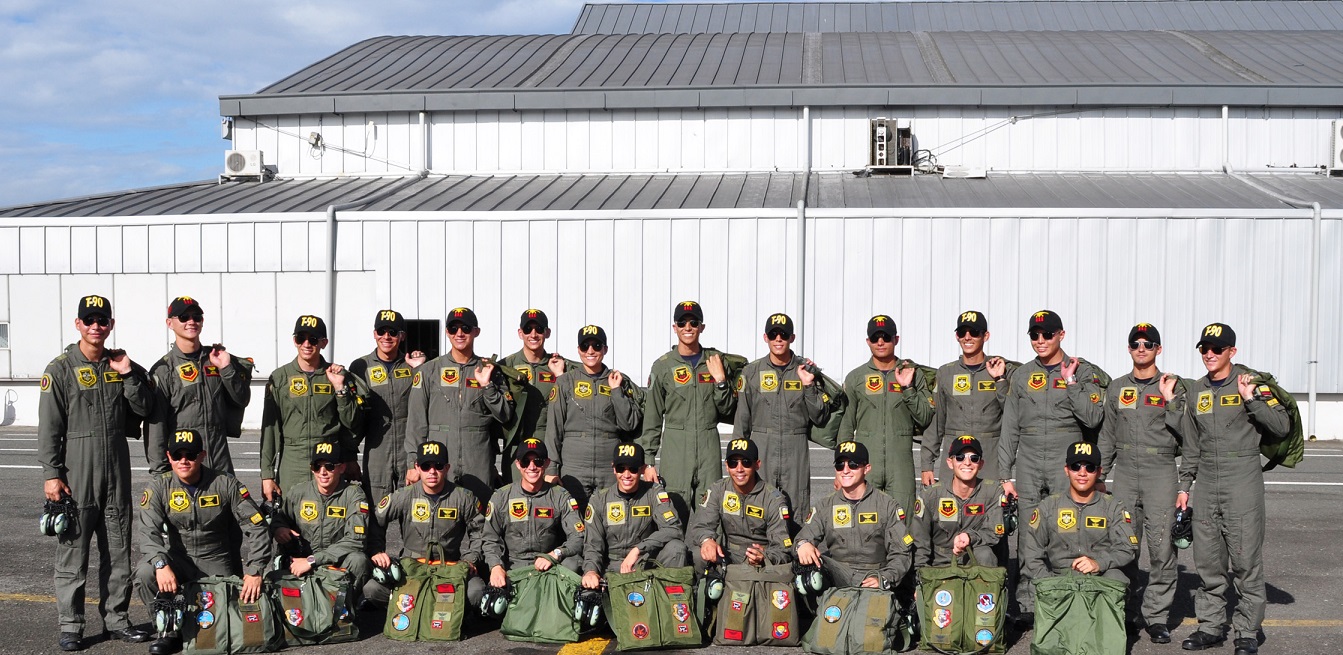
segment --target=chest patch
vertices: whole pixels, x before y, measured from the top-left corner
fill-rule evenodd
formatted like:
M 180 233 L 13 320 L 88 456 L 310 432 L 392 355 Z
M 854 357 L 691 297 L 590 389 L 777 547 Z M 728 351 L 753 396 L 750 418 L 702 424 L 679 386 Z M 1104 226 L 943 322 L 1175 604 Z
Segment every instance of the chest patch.
M 446 507 L 442 508 L 438 508 L 436 515 L 438 519 L 453 520 L 458 519 L 458 509 L 454 507 Z
M 211 365 L 207 365 L 204 369 L 205 377 L 220 377 L 219 371 L 218 367 Z
M 109 370 L 104 372 L 103 377 L 105 383 L 117 383 L 122 382 L 122 378 L 118 372 L 114 370 Z
M 800 380 L 784 380 L 784 387 L 785 391 L 802 391 L 802 384 Z
M 759 385 L 762 392 L 775 392 L 778 388 L 778 377 L 776 373 L 772 372 L 762 372 L 760 376 L 760 381 Z
M 317 507 L 315 502 L 303 502 L 301 505 L 300 514 L 300 518 L 306 521 L 313 521 L 317 519 L 318 515 Z
M 761 507 L 746 505 L 745 510 L 746 516 L 751 518 L 762 519 L 764 518 L 764 509 Z
M 977 516 L 985 513 L 985 507 L 983 504 L 975 503 L 973 504 L 966 504 L 964 507 L 964 514 L 967 516 Z
M 185 512 L 190 508 L 191 504 L 188 496 L 186 492 L 182 490 L 175 490 L 170 493 L 169 498 L 168 505 L 171 511 L 176 512 Z
M 510 518 L 515 521 L 520 521 L 525 519 L 528 514 L 528 502 L 524 499 L 514 499 L 510 500 L 509 509 Z
M 329 383 L 314 383 L 312 386 L 313 395 L 333 395 L 333 385 Z
M 882 392 L 884 386 L 882 377 L 878 375 L 868 375 L 866 378 L 865 390 L 870 394 L 878 394 Z
M 342 506 L 328 506 L 326 513 L 326 516 L 332 518 L 342 519 L 346 518 L 347 514 L 346 508 Z
M 954 520 L 958 512 L 958 504 L 954 498 L 940 498 L 938 509 L 941 520 Z
M 852 526 L 853 519 L 851 506 L 847 505 L 836 505 L 832 507 L 832 523 L 835 528 L 847 528 Z
M 969 375 L 956 375 L 953 379 L 952 390 L 954 395 L 969 395 L 971 387 Z
M 220 496 L 216 494 L 206 495 L 198 497 L 198 506 L 202 508 L 215 508 L 220 506 Z
M 548 507 L 536 507 L 534 513 L 535 518 L 540 519 L 552 519 L 554 516 L 554 508 Z
M 96 385 L 98 378 L 92 367 L 81 367 L 76 372 L 76 379 L 84 388 L 91 388 Z
M 393 370 L 393 379 L 399 379 L 410 378 L 412 375 L 412 370 L 408 368 L 398 368 Z
M 1119 394 L 1119 402 L 1121 407 L 1130 407 L 1135 406 L 1138 396 L 1136 387 L 1124 387 Z
M 1067 381 L 1062 378 L 1055 378 L 1052 386 L 1056 389 L 1067 389 L 1068 385 Z
M 1219 404 L 1224 407 L 1233 406 L 1239 406 L 1242 404 L 1240 395 L 1231 394 L 1227 395 L 1219 396 Z
M 457 387 L 460 383 L 460 370 L 456 367 L 443 367 L 440 371 L 440 385 L 447 387 Z
M 369 378 L 371 383 L 375 385 L 384 385 L 387 381 L 387 373 L 385 367 L 378 365 L 369 369 Z
M 691 379 L 691 372 L 689 368 L 685 366 L 679 366 L 673 370 L 673 380 L 679 385 L 684 385 L 689 383 Z
M 590 398 L 593 394 L 593 389 L 591 383 L 586 381 L 576 381 L 573 392 L 575 397 L 580 398 Z
M 901 385 L 897 382 L 891 381 L 888 388 L 890 393 L 902 393 L 903 389 Z
M 607 504 L 607 517 L 609 525 L 623 525 L 627 519 L 624 504 L 620 502 L 613 502 Z
M 302 376 L 295 376 L 290 379 L 289 384 L 289 392 L 292 397 L 299 397 L 306 396 L 308 392 L 308 386 L 307 379 Z
M 1032 390 L 1040 390 L 1044 388 L 1046 384 L 1046 375 L 1042 372 L 1035 372 L 1030 374 L 1028 381 L 1028 387 Z
M 858 514 L 858 523 L 862 525 L 873 525 L 878 523 L 878 512 L 862 512 Z
M 554 383 L 556 380 L 556 376 L 552 372 L 548 371 L 541 371 L 538 376 L 539 381 L 543 383 Z
M 1076 525 L 1076 517 L 1075 510 L 1069 509 L 1059 509 L 1057 517 L 1057 525 L 1060 530 L 1067 531 L 1071 531 L 1075 529 Z
M 180 379 L 185 383 L 194 383 L 198 379 L 200 372 L 198 367 L 192 362 L 185 362 L 177 367 L 177 371 Z
M 1144 399 L 1144 405 L 1152 407 L 1166 407 L 1166 402 L 1163 396 L 1157 395 L 1146 395 Z
M 419 523 L 424 523 L 430 521 L 430 512 L 429 503 L 424 500 L 417 500 L 413 502 L 411 514 L 412 521 Z
M 631 516 L 635 518 L 647 517 L 651 517 L 651 506 L 645 505 L 636 505 L 631 507 Z
M 977 382 L 977 390 L 980 392 L 996 392 L 996 382 L 993 380 L 981 380 Z
M 721 505 L 724 513 L 739 516 L 741 512 L 741 503 L 738 495 L 734 492 L 725 492 Z
M 1199 394 L 1196 406 L 1196 412 L 1200 414 L 1205 414 L 1210 413 L 1213 407 L 1212 392 L 1210 391 L 1204 391 Z
M 1107 521 L 1106 517 L 1086 516 L 1085 519 L 1085 527 L 1093 529 L 1105 529 L 1107 526 Z
M 526 378 L 529 383 L 533 381 L 533 370 L 531 366 L 523 365 L 519 365 L 514 368 L 519 374 Z
M 710 384 L 714 383 L 714 379 L 711 373 L 706 372 L 702 372 L 698 374 L 698 382 L 701 384 Z

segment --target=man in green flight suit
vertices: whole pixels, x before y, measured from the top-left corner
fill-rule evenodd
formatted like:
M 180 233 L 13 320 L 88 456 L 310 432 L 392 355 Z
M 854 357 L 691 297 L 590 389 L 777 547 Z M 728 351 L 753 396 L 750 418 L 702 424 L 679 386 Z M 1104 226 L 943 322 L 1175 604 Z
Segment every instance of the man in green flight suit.
M 901 507 L 912 507 L 915 493 L 913 450 L 914 437 L 928 426 L 934 417 L 933 397 L 925 379 L 911 362 L 898 360 L 894 352 L 899 340 L 896 323 L 888 315 L 875 315 L 868 321 L 866 342 L 872 356 L 869 361 L 851 371 L 845 379 L 844 387 L 851 404 L 841 421 L 839 441 L 858 441 L 866 446 L 873 463 L 867 484 L 888 493 Z
M 502 372 L 497 370 L 494 362 L 481 359 L 474 351 L 474 341 L 481 334 L 477 317 L 471 309 L 459 306 L 448 313 L 446 332 L 451 347 L 449 352 L 425 364 L 413 376 L 409 399 L 404 448 L 408 463 L 415 458 L 420 444 L 430 441 L 442 442 L 446 447 L 453 482 L 471 490 L 483 504 L 487 502 L 499 477 L 494 464 L 494 456 L 500 452 L 498 437 L 499 426 L 513 419 L 514 402 Z M 418 476 L 418 470 L 408 470 L 408 480 L 413 483 Z
M 1197 343 L 1207 375 L 1188 383 L 1188 390 L 1181 400 L 1183 451 L 1179 472 L 1180 488 L 1176 506 L 1194 508 L 1193 537 L 1194 560 L 1202 584 L 1195 597 L 1195 611 L 1200 627 L 1181 643 L 1184 650 L 1201 650 L 1225 641 L 1228 593 L 1234 590 L 1239 596 L 1232 622 L 1236 655 L 1257 654 L 1266 603 L 1262 548 L 1265 529 L 1264 481 L 1260 461 L 1260 444 L 1281 441 L 1292 430 L 1292 418 L 1269 385 L 1256 383 L 1257 373 L 1231 361 L 1237 352 L 1235 331 L 1227 324 L 1215 323 L 1205 326 Z M 1172 404 L 1178 399 L 1173 381 L 1162 382 L 1162 396 Z
M 271 532 L 281 551 L 290 556 L 289 572 L 301 578 L 317 566 L 330 566 L 345 569 L 351 581 L 350 590 L 356 595 L 370 576 L 369 558 L 364 552 L 369 507 L 362 488 L 345 480 L 339 444 L 326 442 L 315 445 L 311 457 L 312 479 L 289 490 L 271 524 Z M 349 598 L 347 606 L 358 607 L 358 598 Z
M 983 448 L 977 438 L 963 434 L 949 443 L 946 465 L 951 472 L 938 484 L 921 489 L 913 507 L 910 531 L 914 538 L 916 551 L 914 561 L 917 566 L 946 566 L 968 551 L 972 553 L 980 566 L 999 566 L 998 544 L 1005 538 L 1002 505 L 1005 500 L 997 480 L 984 480 L 980 478 L 983 462 Z
M 404 354 L 402 349 L 406 336 L 406 322 L 401 313 L 385 308 L 375 315 L 374 326 L 375 350 L 350 364 L 349 371 L 358 376 L 369 391 L 365 406 L 364 433 L 363 486 L 368 498 L 379 499 L 410 481 L 403 443 L 405 438 L 409 396 L 414 370 L 425 362 L 425 354 L 419 350 Z
M 518 335 L 522 345 L 520 350 L 502 359 L 499 365 L 515 371 L 525 379 L 524 386 L 527 392 L 520 398 L 515 394 L 516 407 L 514 420 L 515 428 L 509 431 L 511 439 L 504 445 L 503 462 L 513 461 L 518 445 L 529 439 L 545 439 L 550 394 L 560 376 L 579 365 L 556 353 L 547 352 L 545 344 L 551 335 L 547 316 L 543 310 L 530 308 L 521 313 Z M 504 476 L 510 479 L 512 469 Z
M 766 319 L 763 339 L 769 347 L 769 354 L 748 364 L 738 376 L 735 384 L 738 395 L 738 408 L 734 423 L 734 438 L 751 438 L 760 449 L 761 475 L 764 481 L 783 491 L 790 507 L 810 507 L 810 460 L 808 446 L 811 427 L 824 425 L 830 416 L 827 398 L 813 363 L 795 355 L 791 348 L 795 335 L 793 320 L 785 314 L 775 313 Z M 799 529 L 794 518 L 790 523 L 790 534 Z
M 984 347 L 990 336 L 986 314 L 978 311 L 965 311 L 958 316 L 955 328 L 955 335 L 962 354 L 958 359 L 939 368 L 936 377 L 935 420 L 931 439 L 922 445 L 922 482 L 926 487 L 934 484 L 934 470 L 944 446 L 962 435 L 974 435 L 983 449 L 980 474 L 982 478 L 995 481 L 1001 479 L 997 459 L 997 444 L 1001 426 L 1003 404 L 1008 388 L 1007 377 L 1016 368 L 1001 357 L 985 355 Z
M 662 486 L 642 479 L 645 462 L 643 448 L 636 443 L 621 443 L 614 447 L 610 458 L 614 484 L 593 493 L 584 515 L 587 534 L 585 538 L 583 588 L 599 589 L 603 573 L 615 572 L 630 573 L 648 568 L 654 560 L 659 566 L 671 568 L 682 567 L 689 565 L 689 552 L 681 539 L 682 527 Z
M 293 333 L 297 354 L 296 359 L 272 371 L 266 386 L 261 439 L 261 473 L 263 494 L 266 500 L 274 500 L 294 485 L 306 482 L 310 476 L 308 461 L 313 447 L 321 442 L 335 442 L 341 445 L 342 456 L 354 471 L 346 471 L 351 478 L 358 478 L 358 447 L 362 426 L 362 388 L 343 366 L 326 362 L 320 351 L 327 346 L 327 328 L 322 318 L 304 314 L 297 319 Z
M 748 564 L 756 566 L 787 563 L 792 559 L 792 543 L 788 530 L 791 513 L 782 492 L 760 479 L 758 447 L 750 439 L 732 439 L 727 446 L 725 460 L 728 477 L 710 485 L 703 495 L 686 531 L 686 539 L 691 549 L 697 573 L 703 573 L 708 564 Z
M 175 298 L 170 304 L 165 322 L 174 335 L 174 346 L 149 369 L 156 396 L 153 418 L 147 422 L 145 449 L 151 475 L 166 472 L 169 467 L 164 455 L 169 437 L 179 429 L 195 429 L 206 438 L 207 466 L 231 475 L 235 475 L 227 439 L 240 437 L 242 414 L 251 399 L 252 360 L 235 357 L 219 344 L 204 348 L 199 335 L 204 325 L 204 310 L 195 299 L 183 296 Z
M 673 308 L 673 331 L 678 341 L 677 345 L 654 362 L 650 371 L 646 395 L 641 443 L 651 461 L 660 451 L 665 453 L 659 468 L 649 465 L 646 470 L 647 480 L 654 481 L 660 473 L 679 514 L 688 517 L 690 505 L 712 484 L 721 479 L 719 420 L 735 413 L 737 398 L 731 387 L 721 352 L 701 346 L 700 337 L 705 329 L 703 309 L 696 301 L 683 301 Z
M 585 528 L 577 504 L 562 486 L 544 480 L 544 472 L 549 463 L 548 452 L 543 442 L 534 438 L 523 441 L 517 450 L 514 465 L 517 471 L 517 481 L 497 490 L 485 510 L 481 549 L 486 566 L 490 568 L 490 586 L 501 588 L 507 586 L 507 570 L 530 565 L 542 572 L 557 564 L 577 573 L 581 571 Z
M 55 502 L 67 497 L 77 502 L 78 512 L 74 522 L 60 535 L 55 550 L 55 584 L 60 625 L 59 647 L 66 651 L 82 650 L 85 621 L 85 588 L 92 537 L 98 536 L 101 588 L 99 607 L 105 629 L 115 637 L 130 642 L 145 642 L 150 635 L 130 623 L 128 611 L 131 591 L 131 473 L 126 428 L 131 415 L 148 416 L 154 401 L 147 374 L 122 351 L 106 349 L 106 340 L 115 326 L 110 300 L 93 294 L 79 299 L 74 325 L 81 338 L 47 365 L 41 380 L 38 409 L 38 463 L 42 466 L 45 499 Z

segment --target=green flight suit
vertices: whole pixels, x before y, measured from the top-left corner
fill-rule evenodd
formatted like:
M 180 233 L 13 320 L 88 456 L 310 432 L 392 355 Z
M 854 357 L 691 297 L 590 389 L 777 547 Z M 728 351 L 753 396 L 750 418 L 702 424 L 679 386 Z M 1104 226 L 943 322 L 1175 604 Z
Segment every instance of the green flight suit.
M 404 485 L 408 464 L 404 455 L 408 402 L 414 369 L 407 364 L 404 355 L 392 362 L 383 362 L 376 350 L 350 364 L 349 370 L 360 378 L 369 391 L 364 408 L 365 414 L 363 423 L 364 447 L 362 470 L 362 482 L 367 498 L 379 499 Z
M 495 492 L 485 510 L 481 547 L 486 569 L 501 565 L 505 570 L 531 565 L 538 558 L 560 549 L 559 564 L 575 572 L 581 572 L 585 529 L 577 503 L 561 485 L 543 482 L 536 493 L 527 493 L 518 482 L 506 485 Z
M 517 425 L 510 440 L 504 446 L 501 460 L 504 464 L 504 478 L 510 481 L 515 473 L 508 463 L 513 461 L 518 445 L 530 438 L 545 440 L 550 393 L 559 377 L 549 370 L 548 365 L 551 353 L 545 353 L 539 363 L 531 363 L 527 358 L 523 349 L 500 360 L 499 365 L 514 370 L 525 379 L 525 392 L 520 398 L 515 395 L 516 403 L 514 421 Z M 564 358 L 566 372 L 579 367 L 576 362 Z
M 724 478 L 710 485 L 699 500 L 686 531 L 686 540 L 694 560 L 697 573 L 706 570 L 706 563 L 701 556 L 700 547 L 707 539 L 715 539 L 726 555 L 725 564 L 745 564 L 747 548 L 754 543 L 764 547 L 766 564 L 783 564 L 792 562 L 792 544 L 788 524 L 791 518 L 791 512 L 783 493 L 757 476 L 755 485 L 749 493 L 739 493 L 730 478 Z
M 1103 577 L 1126 583 L 1128 579 L 1122 569 L 1136 557 L 1137 539 L 1132 530 L 1131 518 L 1121 502 L 1109 494 L 1096 492 L 1091 502 L 1084 504 L 1076 502 L 1068 491 L 1053 494 L 1040 501 L 1020 530 L 1022 536 L 1019 554 L 1023 571 L 1033 580 L 1060 575 L 1081 575 L 1071 568 L 1075 558 L 1086 556 L 1096 560 Z
M 480 561 L 480 535 L 482 524 L 482 502 L 467 488 L 447 482 L 442 492 L 433 496 L 426 494 L 421 483 L 403 487 L 380 500 L 374 512 L 374 521 L 369 527 L 366 551 L 372 554 L 387 552 L 387 530 L 394 523 L 400 527 L 401 549 L 391 559 L 408 558 L 417 559 L 430 557 L 430 543 L 441 548 L 443 557 L 449 562 L 462 561 L 477 567 Z M 371 579 L 364 587 L 364 597 L 384 604 L 392 590 Z M 470 606 L 476 606 L 484 592 L 485 582 L 474 574 L 467 582 L 467 596 Z
M 1164 400 L 1159 387 L 1161 372 L 1157 370 L 1150 379 L 1136 379 L 1131 372 L 1115 380 L 1107 389 L 1104 421 L 1098 438 L 1103 470 L 1112 481 L 1108 490 L 1131 512 L 1133 533 L 1146 542 L 1150 571 L 1145 592 L 1139 584 L 1137 556 L 1130 568 L 1130 591 L 1136 600 L 1141 591 L 1141 614 L 1149 625 L 1166 624 L 1175 598 L 1177 578 L 1176 551 L 1170 535 L 1178 486 L 1176 460 L 1179 450 L 1178 432 L 1182 413 Z M 1176 396 L 1183 396 L 1186 390 L 1182 381 L 1177 381 Z M 1139 603 L 1131 603 L 1130 615 L 1136 615 Z
M 1239 394 L 1236 377 L 1255 372 L 1243 366 L 1234 364 L 1229 378 L 1215 385 L 1207 376 L 1188 382 L 1188 390 L 1183 399 L 1181 429 L 1183 452 L 1179 473 L 1181 490 L 1192 491 L 1189 503 L 1194 512 L 1193 533 L 1194 563 L 1203 583 L 1195 597 L 1195 609 L 1200 631 L 1221 636 L 1227 617 L 1226 595 L 1233 583 L 1240 596 L 1231 622 L 1236 638 L 1256 638 L 1263 621 L 1266 601 L 1262 551 L 1265 528 L 1264 484 L 1259 450 L 1261 442 L 1275 442 L 1287 437 L 1293 426 L 1286 408 L 1265 384 L 1256 386 L 1253 399 L 1245 402 Z
M 915 366 L 911 361 L 900 361 L 892 370 L 882 371 L 870 360 L 846 375 L 844 389 L 851 402 L 840 424 L 839 442 L 855 440 L 867 447 L 872 470 L 866 477 L 867 483 L 887 493 L 902 507 L 912 507 L 915 494 L 913 446 L 915 435 L 922 432 L 934 418 L 933 396 L 923 375 L 916 371 L 911 386 L 906 388 L 896 382 L 896 369 L 902 366 Z
M 984 363 L 972 366 L 964 364 L 962 357 L 939 368 L 936 375 L 935 414 L 933 438 L 924 443 L 921 454 L 922 471 L 933 471 L 939 478 L 949 475 L 943 463 L 947 445 L 951 440 L 964 435 L 975 436 L 984 450 L 980 478 L 987 480 L 1002 480 L 998 464 L 997 443 L 1001 428 L 1004 401 L 1009 387 L 1008 379 L 1017 366 L 1008 363 L 1003 379 L 995 379 L 989 374 Z
M 666 569 L 689 566 L 689 556 L 685 543 L 681 540 L 682 526 L 663 487 L 657 484 L 640 480 L 637 488 L 630 494 L 621 493 L 615 485 L 596 491 L 591 497 L 584 516 L 586 532 L 584 547 L 584 570 L 601 574 L 605 572 L 619 572 L 622 561 L 635 548 L 639 548 L 639 561 L 647 568 L 648 561 L 653 560 Z
M 907 532 L 905 511 L 888 495 L 869 484 L 861 498 L 854 500 L 845 497 L 841 490 L 831 490 L 818 502 L 809 507 L 802 531 L 797 535 L 796 546 L 809 542 L 822 554 L 822 566 L 830 575 L 835 587 L 860 586 L 864 579 L 875 576 L 888 588 L 896 588 L 912 568 L 913 537 Z
M 409 398 L 403 451 L 408 467 L 414 466 L 419 446 L 428 441 L 439 441 L 447 447 L 450 481 L 471 490 L 482 504 L 488 501 L 499 475 L 495 467 L 495 457 L 500 451 L 498 440 L 502 425 L 513 418 L 514 402 L 503 373 L 496 368 L 488 384 L 482 385 L 475 379 L 475 369 L 481 365 L 481 358 L 472 355 L 466 363 L 457 363 L 450 352 L 425 363 L 414 372 Z
M 101 588 L 99 610 L 107 630 L 117 630 L 131 626 L 127 613 L 131 591 L 131 475 L 126 425 L 136 416 L 149 416 L 153 409 L 152 387 L 143 368 L 132 364 L 132 372 L 124 377 L 111 369 L 106 355 L 96 361 L 87 360 L 75 343 L 47 365 L 41 380 L 38 404 L 38 458 L 44 480 L 63 478 L 79 508 L 75 526 L 57 540 L 54 579 L 61 632 L 83 633 L 85 622 L 85 589 L 91 540 L 96 534 L 99 543 Z
M 346 373 L 347 390 L 335 389 L 326 376 L 328 363 L 323 359 L 317 369 L 311 372 L 300 370 L 297 359 L 274 370 L 267 381 L 262 421 L 261 448 L 261 479 L 274 479 L 282 491 L 311 478 L 310 457 L 315 445 L 324 442 L 340 443 L 343 461 L 352 462 L 357 460 L 362 426 L 362 397 L 366 395 L 358 376 Z
M 689 507 L 709 486 L 723 477 L 721 446 L 718 428 L 720 420 L 733 415 L 738 401 L 729 379 L 717 384 L 709 372 L 707 361 L 710 356 L 722 353 L 710 348 L 702 348 L 694 365 L 673 348 L 653 363 L 650 371 L 644 408 L 643 433 L 640 441 L 651 463 L 661 451 L 664 455 L 658 463 L 657 469 L 682 516 L 688 516 Z
M 808 443 L 812 427 L 824 425 L 829 418 L 828 398 L 822 389 L 821 378 L 818 374 L 812 384 L 804 386 L 798 377 L 797 370 L 806 360 L 794 353 L 787 365 L 781 367 L 773 365 L 768 356 L 750 362 L 738 376 L 735 384 L 738 395 L 738 405 L 734 423 L 734 438 L 751 438 L 759 448 L 762 480 L 784 492 L 790 508 L 810 507 L 810 460 Z M 790 531 L 795 533 L 798 528 L 794 518 L 790 524 Z
M 599 488 L 613 484 L 612 454 L 620 440 L 620 433 L 634 431 L 640 427 L 642 412 L 633 395 L 633 382 L 626 376 L 620 389 L 613 391 L 609 386 L 610 369 L 605 367 L 598 374 L 589 374 L 581 368 L 570 371 L 559 378 L 550 392 L 545 442 L 552 461 L 546 475 L 559 475 L 564 485 L 581 507 L 586 507 L 589 497 Z
M 271 544 L 264 519 L 247 490 L 235 477 L 202 466 L 196 486 L 187 486 L 171 471 L 153 478 L 142 493 L 139 503 L 139 539 L 142 556 L 137 569 L 140 598 L 147 607 L 158 593 L 155 562 L 161 559 L 171 568 L 180 585 L 207 576 L 262 575 L 270 562 Z M 242 537 L 241 545 L 233 539 L 240 529 Z
M 235 474 L 227 439 L 240 437 L 240 430 L 235 433 L 233 424 L 251 401 L 251 362 L 231 354 L 231 363 L 222 369 L 213 366 L 209 361 L 210 347 L 203 346 L 191 354 L 184 353 L 174 344 L 169 351 L 151 367 L 150 372 L 156 396 L 154 416 L 147 424 L 145 447 L 150 474 L 154 475 L 168 471 L 170 467 L 165 453 L 172 434 L 181 429 L 193 429 L 203 436 L 206 456 L 203 465 L 231 475 Z
M 353 579 L 352 588 L 359 589 L 370 576 L 370 563 L 364 549 L 367 533 L 369 505 L 361 487 L 342 481 L 330 495 L 324 495 L 319 492 L 313 479 L 286 490 L 280 508 L 271 525 L 272 534 L 276 528 L 296 530 L 307 543 L 309 552 L 298 552 L 298 556 L 313 556 L 315 566 L 333 566 L 346 570 Z
M 1001 485 L 995 480 L 981 480 L 969 497 L 963 499 L 954 493 L 951 471 L 939 483 L 921 489 L 914 503 L 909 528 L 915 544 L 914 562 L 917 567 L 930 566 L 944 566 L 952 563 L 953 542 L 956 535 L 963 532 L 969 536 L 971 549 L 979 566 L 1000 566 L 997 545 L 1005 539 L 1002 505 L 1006 501 Z

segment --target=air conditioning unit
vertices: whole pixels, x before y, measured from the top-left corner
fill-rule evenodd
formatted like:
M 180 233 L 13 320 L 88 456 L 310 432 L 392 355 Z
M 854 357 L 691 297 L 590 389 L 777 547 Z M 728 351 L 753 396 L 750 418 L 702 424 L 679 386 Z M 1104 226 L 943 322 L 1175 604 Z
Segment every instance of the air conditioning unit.
M 1327 171 L 1329 176 L 1343 176 L 1343 119 L 1336 119 L 1331 122 L 1330 157 L 1330 164 Z
M 912 130 L 909 120 L 900 120 L 880 117 L 870 120 L 870 156 L 868 170 L 872 173 L 879 173 L 901 175 L 913 175 L 912 158 Z
M 264 173 L 262 151 L 256 150 L 228 150 L 225 154 L 225 169 L 224 176 L 232 178 L 243 177 L 252 177 L 261 178 Z

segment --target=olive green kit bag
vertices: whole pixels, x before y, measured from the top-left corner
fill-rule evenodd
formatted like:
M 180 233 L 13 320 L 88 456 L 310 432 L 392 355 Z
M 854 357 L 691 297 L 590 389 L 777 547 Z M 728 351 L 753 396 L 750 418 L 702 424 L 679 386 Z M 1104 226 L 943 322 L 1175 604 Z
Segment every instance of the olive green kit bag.
M 1007 604 L 1004 594 L 1006 568 L 977 565 L 972 551 L 968 551 L 970 565 L 952 564 L 934 567 L 923 567 L 918 570 L 920 593 L 917 605 L 920 613 L 921 640 L 919 648 L 945 653 L 961 654 L 1002 653 L 1007 649 L 1004 631 Z
M 1122 655 L 1126 652 L 1127 638 L 1125 623 L 1125 608 L 1127 585 L 1123 582 L 1092 575 L 1062 575 L 1035 580 L 1036 603 L 1034 637 L 1030 647 L 1031 655 L 1070 655 L 1081 653 L 1092 655 Z
M 261 596 L 253 603 L 240 603 L 239 597 L 242 581 L 237 577 L 212 577 L 203 578 L 185 586 L 188 607 L 183 616 L 180 627 L 185 652 L 197 655 L 225 655 L 239 653 L 254 653 L 280 650 L 285 644 L 282 630 L 271 600 L 263 589 Z
M 606 579 L 608 587 L 603 609 L 616 638 L 618 650 L 625 650 L 676 647 L 699 647 L 702 643 L 701 630 L 695 615 L 693 566 L 672 568 L 658 568 L 626 574 L 608 573 Z
M 360 637 L 353 609 L 349 607 L 349 598 L 351 579 L 345 570 L 326 566 L 315 567 L 304 577 L 296 577 L 283 571 L 275 571 L 268 575 L 268 581 L 284 633 L 285 643 L 290 646 L 301 646 L 355 641 Z
M 407 581 L 390 594 L 383 634 L 388 638 L 400 641 L 460 641 L 463 617 L 468 608 L 466 583 L 471 571 L 466 563 L 402 558 L 401 563 Z
M 578 641 L 579 627 L 573 616 L 577 591 L 581 581 L 579 575 L 562 566 L 553 565 L 545 571 L 538 571 L 531 564 L 508 571 L 508 578 L 513 590 L 500 630 L 504 637 L 513 641 L 541 643 L 571 643 Z
M 754 646 L 795 646 L 799 644 L 801 635 L 798 622 L 798 612 L 792 587 L 793 573 L 790 565 L 771 565 L 760 567 L 741 564 L 728 566 L 725 573 L 723 593 L 718 603 L 712 643 L 719 645 Z
M 854 655 L 898 652 L 910 649 L 914 645 L 908 622 L 901 613 L 894 593 L 886 590 L 854 587 L 828 589 L 817 603 L 817 616 L 803 637 L 802 644 L 805 652 L 829 655 Z

